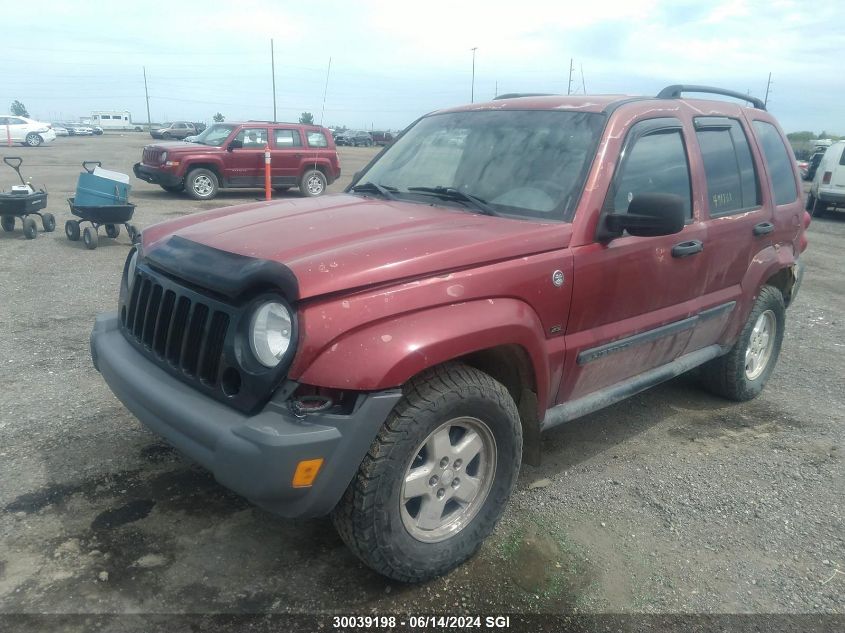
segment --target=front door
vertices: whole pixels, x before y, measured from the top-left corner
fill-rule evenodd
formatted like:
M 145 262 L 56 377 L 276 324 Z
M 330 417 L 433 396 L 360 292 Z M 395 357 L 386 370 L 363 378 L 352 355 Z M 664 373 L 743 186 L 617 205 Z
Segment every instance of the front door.
M 264 179 L 264 151 L 268 144 L 268 128 L 257 128 L 243 128 L 230 142 L 231 156 L 225 171 L 225 177 L 229 186 L 242 187 L 258 187 L 263 185 Z
M 567 330 L 567 348 L 564 375 L 557 402 L 571 401 L 673 360 L 685 349 L 695 324 L 694 315 L 698 312 L 697 300 L 703 287 L 703 260 L 701 256 L 706 229 L 693 211 L 687 134 L 680 120 L 668 117 L 643 121 L 634 125 L 629 132 L 601 213 L 625 213 L 631 200 L 639 193 L 671 193 L 683 198 L 688 220 L 682 231 L 674 235 L 650 237 L 621 236 L 609 241 L 600 239 L 574 250 L 573 294 Z

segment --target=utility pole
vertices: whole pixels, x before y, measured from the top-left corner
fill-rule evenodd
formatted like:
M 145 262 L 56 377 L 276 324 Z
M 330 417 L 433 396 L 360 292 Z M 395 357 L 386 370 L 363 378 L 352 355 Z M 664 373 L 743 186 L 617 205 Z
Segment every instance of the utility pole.
M 495 82 L 494 97 L 498 96 L 498 81 L 496 80 Z
M 569 78 L 567 91 L 567 95 L 571 95 L 572 79 L 572 75 L 574 68 L 574 59 L 572 58 L 570 59 Z
M 471 95 L 471 103 L 474 103 L 474 91 L 475 69 L 475 60 L 477 47 L 474 47 L 471 49 L 472 53 L 472 72 Z
M 767 86 L 766 89 L 764 101 L 764 106 L 767 106 L 768 98 L 770 92 L 770 88 L 772 81 L 772 73 L 770 72 L 768 76 Z
M 583 68 L 583 64 L 580 65 L 581 72 L 582 86 L 583 94 L 585 95 L 587 94 L 585 84 Z
M 148 131 L 151 130 L 151 120 L 150 111 L 149 98 L 146 75 L 145 66 L 143 68 L 144 82 L 145 88 L 146 106 L 148 122 Z
M 273 122 L 277 122 L 276 97 L 275 74 L 274 55 L 274 42 L 271 37 L 271 66 L 272 80 L 273 102 Z

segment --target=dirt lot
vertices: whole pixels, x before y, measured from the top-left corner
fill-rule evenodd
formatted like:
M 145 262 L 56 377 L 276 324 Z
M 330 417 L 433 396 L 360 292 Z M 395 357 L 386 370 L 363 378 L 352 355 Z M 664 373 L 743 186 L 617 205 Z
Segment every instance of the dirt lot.
M 60 139 L 48 147 L 7 152 L 25 157 L 24 172 L 48 187 L 58 230 L 27 242 L 19 231 L 0 234 L 0 493 L 0 612 L 312 612 L 369 613 L 373 611 L 458 612 L 845 612 L 845 556 L 843 446 L 845 351 L 845 215 L 813 222 L 802 294 L 788 313 L 788 328 L 779 365 L 763 396 L 745 405 L 731 404 L 704 394 L 689 375 L 550 433 L 544 440 L 542 467 L 524 467 L 517 492 L 501 524 L 477 557 L 442 580 L 415 587 L 388 582 L 362 566 L 344 547 L 327 520 L 291 521 L 274 518 L 225 490 L 142 427 L 113 396 L 89 362 L 88 337 L 95 314 L 114 309 L 120 271 L 129 246 L 125 234 L 91 252 L 65 238 L 62 228 L 69 215 L 64 199 L 72 193 L 81 160 L 101 160 L 106 167 L 129 173 L 147 139 L 140 135 Z M 199 203 L 132 179 L 139 227 L 204 209 L 254 200 L 261 192 L 223 192 L 216 201 Z M 337 192 L 375 150 L 341 148 L 344 179 L 330 188 Z M 13 171 L 4 170 L 0 182 L 12 185 Z M 545 487 L 529 487 L 544 478 L 551 482 Z

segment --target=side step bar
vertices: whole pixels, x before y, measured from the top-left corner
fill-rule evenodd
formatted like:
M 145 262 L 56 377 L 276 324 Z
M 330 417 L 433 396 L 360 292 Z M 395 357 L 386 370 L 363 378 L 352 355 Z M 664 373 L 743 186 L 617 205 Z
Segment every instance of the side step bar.
M 578 399 L 558 405 L 547 410 L 541 425 L 541 431 L 545 431 L 608 406 L 682 374 L 708 361 L 723 355 L 728 349 L 715 344 L 682 356 L 671 362 Z

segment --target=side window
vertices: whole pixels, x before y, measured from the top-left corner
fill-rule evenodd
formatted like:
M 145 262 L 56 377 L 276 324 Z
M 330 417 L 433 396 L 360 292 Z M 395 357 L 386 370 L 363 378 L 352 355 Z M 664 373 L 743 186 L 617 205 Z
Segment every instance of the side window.
M 747 138 L 738 120 L 717 117 L 700 117 L 695 119 L 697 141 L 701 151 L 707 183 L 710 215 L 714 217 L 753 208 L 760 204 L 759 187 Z
M 690 172 L 685 147 L 680 129 L 661 130 L 642 136 L 635 140 L 633 145 L 626 148 L 626 156 L 622 164 L 622 171 L 616 179 L 612 205 L 608 210 L 617 213 L 625 213 L 634 196 L 641 193 L 669 193 L 679 195 L 684 201 L 684 206 L 687 218 L 692 218 Z
M 267 130 L 263 128 L 243 128 L 234 139 L 241 142 L 239 146 L 245 149 L 262 149 L 268 144 L 268 139 Z
M 794 202 L 798 196 L 793 169 L 793 162 L 779 133 L 773 125 L 764 121 L 755 120 L 752 125 L 760 143 L 765 159 L 767 163 L 776 205 L 780 205 Z
M 274 131 L 275 143 L 277 148 L 281 149 L 293 147 L 301 147 L 301 139 L 298 130 L 286 129 L 276 129 Z
M 839 161 L 839 165 L 845 165 L 845 146 L 844 146 L 840 149 L 842 150 Z
M 310 147 L 319 147 L 321 148 L 328 147 L 328 142 L 325 135 L 321 132 L 317 131 L 308 131 L 306 134 L 307 138 L 307 142 Z

